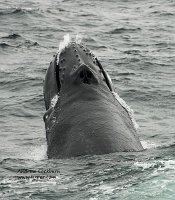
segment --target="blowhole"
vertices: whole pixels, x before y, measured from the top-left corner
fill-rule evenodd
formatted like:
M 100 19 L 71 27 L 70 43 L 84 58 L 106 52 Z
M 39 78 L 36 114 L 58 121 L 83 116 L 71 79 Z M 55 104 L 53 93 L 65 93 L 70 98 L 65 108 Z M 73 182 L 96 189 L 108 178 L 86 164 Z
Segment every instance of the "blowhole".
M 82 80 L 85 76 L 84 71 L 81 71 L 80 73 L 80 77 Z
M 86 84 L 90 84 L 90 82 L 88 78 L 86 77 L 83 79 L 83 83 Z
M 88 71 L 86 72 L 87 78 L 91 79 L 92 77 L 92 72 Z

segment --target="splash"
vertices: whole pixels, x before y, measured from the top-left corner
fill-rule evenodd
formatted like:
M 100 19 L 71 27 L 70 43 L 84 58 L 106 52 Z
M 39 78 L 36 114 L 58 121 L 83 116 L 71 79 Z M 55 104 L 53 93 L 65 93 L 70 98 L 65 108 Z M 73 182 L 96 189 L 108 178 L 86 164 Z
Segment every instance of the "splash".
M 77 34 L 75 37 L 75 39 L 68 34 L 64 35 L 64 37 L 63 41 L 61 41 L 59 45 L 59 49 L 57 53 L 57 65 L 59 62 L 59 56 L 62 51 L 72 42 L 74 41 L 75 42 L 78 44 L 80 44 L 82 41 L 82 36 Z
M 60 42 L 59 47 L 58 53 L 62 52 L 70 43 L 74 41 L 78 44 L 80 44 L 82 41 L 82 36 L 77 34 L 75 37 L 75 39 L 68 34 L 67 34 L 65 35 L 64 36 L 64 40 Z
M 38 146 L 33 145 L 29 147 L 28 146 L 26 150 L 25 150 L 23 155 L 21 155 L 20 156 L 21 159 L 21 156 L 25 159 L 38 160 L 48 159 L 47 158 L 47 153 L 46 155 L 47 150 L 47 146 L 46 144 L 42 144 L 40 145 L 36 145 Z
M 59 52 L 60 52 L 67 47 L 70 42 L 71 42 L 71 38 L 69 34 L 67 34 L 64 36 L 64 40 L 60 42 L 59 47 Z
M 153 141 L 148 140 L 146 141 L 141 141 L 141 143 L 144 149 L 148 149 L 160 147 L 161 145 L 161 144 L 153 142 Z
M 82 36 L 77 34 L 75 38 L 76 43 L 79 44 L 82 42 Z

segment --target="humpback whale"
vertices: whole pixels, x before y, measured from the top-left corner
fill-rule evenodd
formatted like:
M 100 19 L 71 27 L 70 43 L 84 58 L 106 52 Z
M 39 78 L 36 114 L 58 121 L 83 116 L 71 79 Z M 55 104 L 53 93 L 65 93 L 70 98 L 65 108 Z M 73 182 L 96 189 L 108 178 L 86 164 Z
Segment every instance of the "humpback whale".
M 47 152 L 48 158 L 66 158 L 84 155 L 105 154 L 116 152 L 139 151 L 143 150 L 132 116 L 124 101 L 114 92 L 114 87 L 110 78 L 101 63 L 83 42 L 69 41 L 54 57 L 47 70 L 44 82 L 44 97 L 46 112 L 43 117 L 45 124 L 47 144 Z

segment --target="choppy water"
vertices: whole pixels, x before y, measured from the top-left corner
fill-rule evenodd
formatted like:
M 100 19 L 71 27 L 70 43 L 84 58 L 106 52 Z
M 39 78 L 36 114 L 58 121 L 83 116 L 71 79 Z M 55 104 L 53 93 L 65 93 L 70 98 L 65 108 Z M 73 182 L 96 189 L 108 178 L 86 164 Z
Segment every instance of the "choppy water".
M 129 200 L 144 199 L 167 199 L 175 200 L 175 80 L 175 0 L 161 0 L 157 1 L 149 0 L 109 0 L 83 0 L 59 0 L 55 1 L 49 0 L 2 0 L 0 6 L 0 131 L 0 199 L 11 199 L 87 199 L 91 200 L 102 199 L 121 199 Z M 139 153 L 117 153 L 99 156 L 90 156 L 61 160 L 48 160 L 46 156 L 46 145 L 44 125 L 42 118 L 45 111 L 42 90 L 42 82 L 47 68 L 63 37 L 66 33 L 82 35 L 88 47 L 93 50 L 96 55 L 106 68 L 112 79 L 118 93 L 135 111 L 135 117 L 140 127 L 139 132 L 140 138 L 146 150 Z

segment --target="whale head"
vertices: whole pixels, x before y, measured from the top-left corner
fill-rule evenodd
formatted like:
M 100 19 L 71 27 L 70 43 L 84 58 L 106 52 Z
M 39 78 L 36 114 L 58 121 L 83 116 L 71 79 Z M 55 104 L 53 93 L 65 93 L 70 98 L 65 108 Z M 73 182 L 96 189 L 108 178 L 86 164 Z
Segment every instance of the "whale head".
M 130 108 L 114 91 L 112 83 L 107 73 L 95 55 L 81 42 L 69 41 L 54 57 L 47 71 L 44 82 L 44 96 L 46 111 L 43 118 L 45 123 L 47 143 L 48 145 L 47 154 L 49 158 L 61 158 L 81 155 L 94 154 L 103 154 L 121 151 L 138 151 L 143 149 L 143 148 L 136 133 L 134 122 Z
M 77 87 L 81 87 L 85 88 L 94 87 L 100 84 L 106 86 L 111 90 L 112 90 L 112 84 L 102 66 L 98 60 L 92 52 L 82 43 L 71 42 L 65 49 L 61 51 L 61 53 L 57 55 L 57 65 L 56 70 L 57 84 L 60 88 L 60 92 L 62 90 L 67 90 L 71 87 L 72 88 L 77 89 Z
M 84 91 L 89 90 L 94 88 L 103 87 L 112 92 L 113 90 L 113 85 L 109 76 L 102 66 L 98 59 L 84 43 L 79 43 L 71 41 L 55 56 L 53 61 L 51 62 L 46 74 L 44 86 L 44 92 L 46 111 L 51 105 L 51 101 L 55 95 L 61 96 L 60 95 L 67 92 L 75 92 L 80 90 Z

